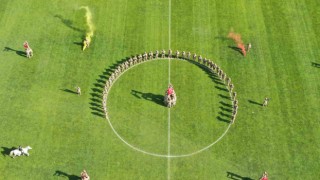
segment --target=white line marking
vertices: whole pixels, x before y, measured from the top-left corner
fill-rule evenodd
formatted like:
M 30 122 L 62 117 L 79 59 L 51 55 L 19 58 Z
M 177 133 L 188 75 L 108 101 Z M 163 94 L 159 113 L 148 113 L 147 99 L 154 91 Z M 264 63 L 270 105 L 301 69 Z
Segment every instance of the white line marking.
M 167 179 L 170 180 L 170 166 L 171 168 L 170 156 L 171 152 L 170 151 L 170 130 L 171 132 L 170 123 L 171 123 L 170 108 L 168 108 L 168 152 L 167 167 L 168 165 L 167 172 Z M 169 24 L 169 28 L 168 33 L 169 33 L 168 37 L 169 49 L 171 49 L 171 18 L 171 0 L 169 0 L 169 18 L 168 22 Z M 169 65 L 168 76 L 168 84 L 170 84 L 171 68 L 171 61 L 169 56 L 169 62 L 168 60 Z
M 167 159 L 168 169 L 167 171 L 168 175 L 168 180 L 170 180 L 170 166 L 171 168 L 170 161 L 170 122 L 171 124 L 170 119 L 170 107 L 168 110 L 168 157 L 167 155 L 168 161 Z
M 221 136 L 216 140 L 207 146 L 206 146 L 199 150 L 191 153 L 185 154 L 179 154 L 175 155 L 169 154 L 161 154 L 149 152 L 141 149 L 132 145 L 122 138 L 115 129 L 112 124 L 108 115 L 106 115 L 106 118 L 112 130 L 121 141 L 128 146 L 133 149 L 144 154 L 145 154 L 157 157 L 168 158 L 179 158 L 192 156 L 200 153 L 208 149 L 214 145 L 218 142 L 226 135 L 232 124 L 230 122 L 227 128 Z M 158 59 L 155 59 L 142 62 L 134 65 L 130 67 L 121 73 L 113 82 L 109 88 L 108 92 L 107 92 L 106 96 L 108 96 L 109 92 L 110 92 L 113 85 L 125 72 L 136 66 L 147 62 L 159 60 L 162 61 L 164 60 L 161 58 Z M 180 62 L 187 62 L 187 60 L 182 61 L 177 59 Z M 167 162 L 170 163 L 170 161 Z
M 169 0 L 169 50 L 171 47 L 170 48 L 171 44 L 171 42 L 170 44 L 171 38 L 171 0 Z

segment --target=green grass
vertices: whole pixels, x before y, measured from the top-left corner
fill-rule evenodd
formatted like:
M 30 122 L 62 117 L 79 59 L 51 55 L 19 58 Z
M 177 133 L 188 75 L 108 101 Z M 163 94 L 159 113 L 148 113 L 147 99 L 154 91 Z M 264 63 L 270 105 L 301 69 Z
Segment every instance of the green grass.
M 132 55 L 146 51 L 169 48 L 169 1 L 151 0 L 144 1 L 132 0 L 91 1 L 87 0 L 75 1 L 0 0 L 0 48 L 8 47 L 13 50 L 0 51 L 0 96 L 1 138 L 0 179 L 71 179 L 85 168 L 93 179 L 228 179 L 227 172 L 231 172 L 243 177 L 258 178 L 263 171 L 268 171 L 270 179 L 316 179 L 320 165 L 320 132 L 319 128 L 320 70 L 311 63 L 320 63 L 320 40 L 317 36 L 320 32 L 318 26 L 320 22 L 320 4 L 317 0 L 303 1 L 250 1 L 171 0 L 171 48 L 194 52 L 215 61 L 233 80 L 239 101 L 239 110 L 236 122 L 222 140 L 204 152 L 186 158 L 160 158 L 138 152 L 125 145 L 114 133 L 99 108 L 103 83 L 117 64 Z M 168 154 L 168 109 L 153 101 L 131 95 L 133 90 L 161 97 L 168 83 L 168 60 L 144 63 L 129 70 L 112 87 L 109 96 L 110 119 L 117 131 L 129 142 L 147 151 L 163 154 Z M 192 63 L 175 60 L 171 62 L 170 79 L 178 94 L 177 106 L 170 110 L 170 148 L 171 154 L 183 154 L 192 152 L 206 145 L 229 125 L 221 120 L 221 101 L 229 102 L 220 96 L 228 93 L 218 89 L 209 74 Z M 86 29 L 84 11 L 77 8 L 84 5 L 91 9 L 96 30 L 90 49 L 82 52 L 79 45 Z M 253 47 L 246 57 L 227 47 L 235 44 L 225 37 L 231 29 L 240 34 L 245 43 L 251 42 Z M 30 157 L 11 158 L 6 154 L 8 149 L 21 145 L 31 145 Z M 30 60 L 21 56 L 22 44 L 27 39 L 36 55 Z M 264 108 L 259 105 L 266 96 L 271 98 L 269 106 Z M 75 91 L 75 86 L 80 86 L 84 95 L 79 96 L 68 91 Z M 54 175 L 58 170 L 67 176 Z

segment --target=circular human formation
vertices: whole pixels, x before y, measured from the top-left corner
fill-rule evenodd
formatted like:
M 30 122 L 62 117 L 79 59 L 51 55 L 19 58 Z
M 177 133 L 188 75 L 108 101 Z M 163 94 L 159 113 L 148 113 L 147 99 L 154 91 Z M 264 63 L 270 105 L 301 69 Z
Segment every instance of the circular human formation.
M 190 52 L 182 51 L 181 56 L 178 50 L 173 54 L 172 50 L 169 50 L 167 54 L 164 49 L 160 53 L 157 49 L 154 53 L 152 52 L 135 55 L 117 66 L 111 74 L 105 84 L 103 92 L 102 105 L 105 116 L 110 126 L 119 139 L 123 141 L 127 145 L 132 148 L 140 152 L 151 155 L 161 157 L 185 157 L 197 154 L 209 148 L 222 139 L 228 131 L 231 126 L 234 122 L 237 114 L 238 106 L 238 101 L 236 98 L 236 94 L 233 83 L 231 82 L 231 78 L 227 76 L 225 72 L 215 63 L 209 59 L 204 58 L 203 59 L 201 55 L 197 56 L 195 52 L 192 56 Z M 228 89 L 232 102 L 232 115 L 228 127 L 219 138 L 207 146 L 201 149 L 191 153 L 185 154 L 176 155 L 164 154 L 159 154 L 146 151 L 134 146 L 129 143 L 123 138 L 118 133 L 113 126 L 109 118 L 108 113 L 107 100 L 108 94 L 112 86 L 119 77 L 125 72 L 129 69 L 137 65 L 153 60 L 160 60 L 163 59 L 171 59 L 184 60 L 195 63 L 204 67 L 208 69 L 212 72 L 218 75 L 218 76 L 224 83 Z M 167 105 L 164 100 L 163 104 Z

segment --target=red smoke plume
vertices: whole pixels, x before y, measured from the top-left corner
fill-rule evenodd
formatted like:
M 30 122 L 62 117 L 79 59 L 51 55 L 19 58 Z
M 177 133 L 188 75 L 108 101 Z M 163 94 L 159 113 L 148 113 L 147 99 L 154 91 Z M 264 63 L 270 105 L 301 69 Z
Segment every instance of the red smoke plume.
M 245 45 L 244 46 L 243 42 L 241 38 L 241 35 L 233 32 L 231 32 L 228 34 L 228 38 L 233 39 L 237 45 L 237 48 L 239 48 L 244 56 L 246 56 L 246 52 Z

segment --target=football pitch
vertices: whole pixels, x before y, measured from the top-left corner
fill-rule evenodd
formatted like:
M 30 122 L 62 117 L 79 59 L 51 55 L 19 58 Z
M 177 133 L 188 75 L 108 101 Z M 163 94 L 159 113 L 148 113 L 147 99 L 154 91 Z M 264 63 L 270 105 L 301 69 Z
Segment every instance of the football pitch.
M 0 179 L 79 179 L 81 170 L 85 169 L 92 179 L 214 179 L 259 179 L 264 171 L 268 172 L 269 179 L 317 179 L 320 167 L 320 38 L 316 35 L 320 33 L 320 2 L 316 0 L 302 1 L 294 0 L 290 1 L 206 0 L 95 0 L 71 0 L 67 1 L 55 0 L 42 1 L 38 0 L 0 0 L 0 109 L 1 122 L 0 127 Z M 195 53 L 213 61 L 232 79 L 239 103 L 238 113 L 234 124 L 230 124 L 232 112 L 232 101 L 226 84 L 214 73 L 204 66 L 192 60 L 172 59 L 167 58 L 150 60 L 130 67 L 113 82 L 107 97 L 108 119 L 102 107 L 104 85 L 118 66 L 133 56 L 162 49 Z M 82 51 L 82 43 L 88 29 L 83 6 L 87 6 L 92 14 L 93 35 L 90 47 Z M 237 50 L 235 42 L 227 36 L 231 32 L 239 33 L 244 44 L 252 43 L 252 48 L 245 57 Z M 170 82 L 177 94 L 177 104 L 170 109 L 163 104 L 164 93 Z M 32 147 L 29 156 L 11 158 L 8 153 L 20 145 Z M 27 40 L 33 49 L 34 57 L 27 59 L 22 44 Z M 265 97 L 270 98 L 268 107 L 261 106 Z M 79 97 L 76 90 L 79 85 L 82 92 Z

